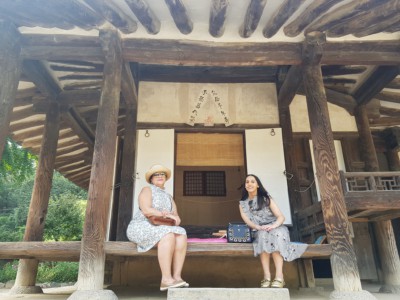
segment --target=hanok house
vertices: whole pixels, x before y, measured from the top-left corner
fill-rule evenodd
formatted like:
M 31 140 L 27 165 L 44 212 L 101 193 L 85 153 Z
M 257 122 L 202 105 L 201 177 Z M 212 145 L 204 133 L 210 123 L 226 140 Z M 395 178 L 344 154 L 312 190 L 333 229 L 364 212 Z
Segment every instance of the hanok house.
M 154 250 L 138 255 L 135 245 L 126 241 L 125 230 L 137 205 L 137 194 L 145 184 L 144 173 L 152 164 L 161 163 L 174 170 L 167 187 L 176 200 L 184 225 L 192 236 L 204 236 L 210 229 L 223 228 L 231 221 L 240 221 L 237 202 L 246 173 L 258 174 L 285 214 L 293 239 L 311 244 L 302 259 L 286 265 L 285 274 L 290 287 L 315 287 L 312 258 L 330 258 L 336 297 L 344 299 L 354 293 L 370 294 L 362 290 L 361 279 L 380 280 L 384 291 L 400 293 L 400 264 L 396 240 L 399 236 L 400 196 L 400 74 L 400 0 L 303 1 L 149 0 L 30 0 L 2 0 L 0 6 L 0 152 L 8 136 L 39 156 L 39 161 L 23 243 L 0 243 L 0 258 L 21 258 L 13 293 L 36 293 L 35 280 L 39 260 L 80 260 L 78 288 L 71 298 L 76 299 L 95 292 L 113 299 L 113 291 L 103 291 L 104 276 L 111 275 L 113 285 L 132 285 L 152 282 L 158 284 L 159 272 Z M 252 258 L 251 245 L 191 243 L 184 271 L 187 279 L 195 286 L 256 286 L 262 275 L 258 259 Z M 89 192 L 82 242 L 41 242 L 54 169 Z M 313 245 L 324 234 L 329 244 Z

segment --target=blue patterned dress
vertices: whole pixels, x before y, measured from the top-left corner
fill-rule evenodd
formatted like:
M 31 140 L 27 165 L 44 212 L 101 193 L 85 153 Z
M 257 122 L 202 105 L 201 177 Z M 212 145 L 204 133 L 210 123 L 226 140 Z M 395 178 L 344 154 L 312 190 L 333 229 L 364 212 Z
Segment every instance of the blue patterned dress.
M 139 209 L 134 215 L 127 229 L 127 236 L 129 240 L 137 244 L 138 252 L 146 252 L 152 248 L 160 241 L 162 237 L 169 233 L 181 234 L 186 235 L 185 229 L 179 226 L 172 226 L 160 225 L 158 226 L 152 225 L 144 215 L 140 209 Z M 172 196 L 170 195 L 164 190 L 154 185 L 150 185 L 152 193 L 152 207 L 160 211 L 166 210 L 172 212 L 173 207 L 172 204 Z
M 254 256 L 257 256 L 263 252 L 271 253 L 279 251 L 285 261 L 291 261 L 300 257 L 305 251 L 308 245 L 306 244 L 291 243 L 288 228 L 283 225 L 269 231 L 256 231 L 255 238 L 253 242 Z M 264 225 L 274 223 L 277 219 L 269 207 L 264 208 L 261 210 L 257 210 L 257 196 L 251 200 L 247 199 L 247 200 L 240 201 L 240 205 L 243 211 L 252 222 L 258 225 Z

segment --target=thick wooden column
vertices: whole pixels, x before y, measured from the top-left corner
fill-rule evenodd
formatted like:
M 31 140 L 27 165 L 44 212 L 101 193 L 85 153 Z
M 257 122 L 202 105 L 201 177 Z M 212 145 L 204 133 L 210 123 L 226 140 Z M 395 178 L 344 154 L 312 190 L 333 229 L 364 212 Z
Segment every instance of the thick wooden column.
M 7 136 L 9 132 L 9 126 L 11 115 L 20 77 L 21 67 L 20 53 L 21 49 L 20 42 L 20 35 L 18 30 L 12 24 L 0 20 L 0 100 L 0 160 L 2 155 Z
M 105 57 L 103 76 L 103 84 L 99 106 L 95 138 L 94 153 L 88 195 L 88 200 L 84 225 L 78 279 L 78 290 L 67 299 L 95 299 L 118 299 L 112 291 L 103 289 L 105 262 L 105 249 L 104 249 L 111 196 L 116 143 L 118 114 L 120 96 L 122 59 L 120 39 L 116 28 L 107 28 L 100 30 L 99 36 Z
M 400 261 L 394 233 L 391 220 L 373 222 L 374 233 L 379 255 L 379 260 L 378 264 L 383 278 L 383 285 L 380 289 L 381 292 L 392 293 L 396 293 L 400 294 Z M 379 171 L 379 164 L 370 128 L 366 109 L 364 105 L 356 107 L 355 114 L 361 145 L 361 155 L 365 163 L 365 171 L 375 172 Z
M 362 290 L 355 254 L 350 235 L 350 225 L 348 219 L 343 190 L 341 185 L 338 167 L 328 109 L 326 96 L 321 72 L 320 59 L 322 55 L 322 48 L 325 38 L 321 33 L 314 32 L 307 35 L 303 50 L 303 82 L 306 94 L 309 119 L 310 123 L 316 169 L 316 175 L 318 179 L 320 191 L 322 208 L 328 240 L 332 247 L 331 264 L 335 291 L 333 292 L 335 299 L 349 299 L 349 293 L 360 292 L 370 295 L 369 293 Z
M 46 117 L 42 143 L 35 177 L 24 237 L 24 241 L 42 241 L 50 194 L 58 139 L 59 135 L 59 129 L 60 119 L 59 104 L 55 102 L 50 102 Z M 35 286 L 38 266 L 38 261 L 31 259 L 21 259 L 19 262 L 18 271 L 15 284 L 9 293 L 15 294 L 40 293 L 42 288 Z

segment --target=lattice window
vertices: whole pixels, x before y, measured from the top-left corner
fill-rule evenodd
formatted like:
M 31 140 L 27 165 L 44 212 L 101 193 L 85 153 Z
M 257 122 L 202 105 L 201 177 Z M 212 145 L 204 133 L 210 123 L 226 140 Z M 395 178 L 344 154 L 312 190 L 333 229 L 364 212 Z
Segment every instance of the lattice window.
M 226 196 L 226 190 L 225 171 L 184 171 L 184 196 L 219 196 L 223 197 Z

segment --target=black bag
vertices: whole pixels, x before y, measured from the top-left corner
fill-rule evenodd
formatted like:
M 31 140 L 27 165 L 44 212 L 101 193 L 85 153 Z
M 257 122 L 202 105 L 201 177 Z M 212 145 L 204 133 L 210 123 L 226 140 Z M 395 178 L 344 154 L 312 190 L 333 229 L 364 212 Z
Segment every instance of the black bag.
M 244 223 L 229 223 L 227 231 L 227 241 L 230 243 L 252 243 L 253 239 L 252 231 L 250 227 L 249 227 Z

